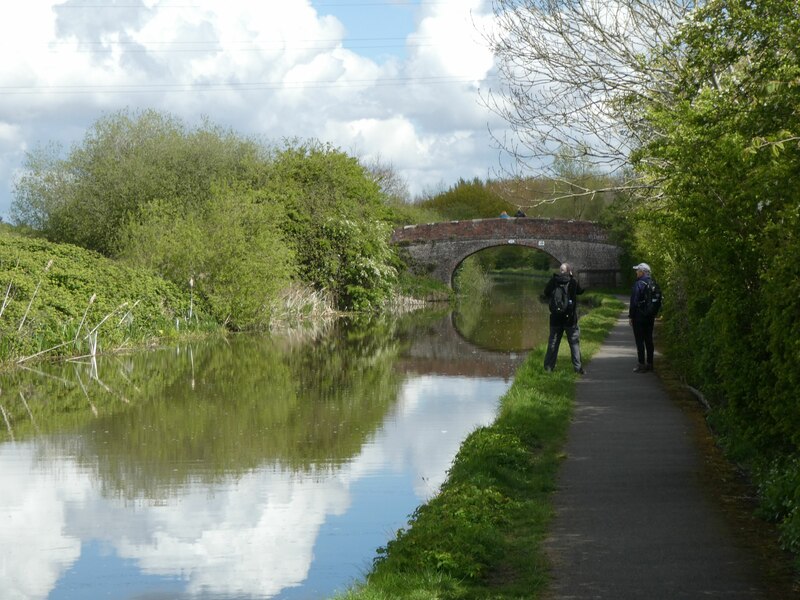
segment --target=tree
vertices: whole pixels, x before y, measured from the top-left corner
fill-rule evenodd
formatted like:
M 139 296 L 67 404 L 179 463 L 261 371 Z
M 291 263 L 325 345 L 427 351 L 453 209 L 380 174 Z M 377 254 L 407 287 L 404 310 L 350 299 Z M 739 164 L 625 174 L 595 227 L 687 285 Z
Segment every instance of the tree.
M 256 176 L 248 173 L 262 160 L 260 147 L 255 143 L 207 123 L 193 130 L 174 117 L 149 110 L 139 112 L 121 111 L 100 119 L 88 131 L 81 145 L 74 147 L 65 159 L 60 156 L 60 148 L 52 146 L 38 149 L 28 155 L 23 175 L 17 183 L 11 213 L 13 222 L 42 231 L 53 241 L 69 242 L 113 256 L 119 251 L 119 237 L 126 221 L 151 201 L 160 200 L 188 210 L 201 205 L 211 197 L 212 184 L 218 180 L 242 180 Z
M 680 22 L 695 5 L 694 0 L 492 0 L 498 28 L 487 36 L 497 58 L 504 87 L 490 92 L 484 101 L 508 123 L 512 136 L 494 139 L 510 161 L 499 167 L 517 179 L 533 171 L 557 178 L 557 154 L 565 148 L 580 149 L 583 162 L 605 172 L 624 171 L 631 152 L 658 134 L 642 118 L 642 102 L 670 104 L 671 81 L 680 73 L 680 53 L 666 52 Z M 617 187 L 637 188 L 643 184 L 634 178 Z
M 285 216 L 282 229 L 293 248 L 298 262 L 298 274 L 305 281 L 330 292 L 339 308 L 357 310 L 377 308 L 389 295 L 395 272 L 392 264 L 393 256 L 388 244 L 390 233 L 390 209 L 384 204 L 381 189 L 372 174 L 354 158 L 330 145 L 314 141 L 302 142 L 293 140 L 273 151 L 267 178 L 263 185 L 263 191 L 285 208 Z
M 186 289 L 190 286 L 198 294 L 205 298 L 215 318 L 232 329 L 262 329 L 268 326 L 275 309 L 274 302 L 280 291 L 288 286 L 294 270 L 294 256 L 280 228 L 284 215 L 282 208 L 262 193 L 240 184 L 213 188 L 211 197 L 203 206 L 191 211 L 160 201 L 152 201 L 138 212 L 136 218 L 128 223 L 121 238 L 124 258 L 133 263 L 147 267 Z
M 394 205 L 410 202 L 410 194 L 407 180 L 401 175 L 400 175 L 392 164 L 382 161 L 379 156 L 365 165 L 366 170 L 378 185 L 387 203 Z
M 800 260 L 800 112 L 800 5 L 794 0 L 710 0 L 688 18 L 664 53 L 681 54 L 682 66 L 679 76 L 666 91 L 672 103 L 644 102 L 641 109 L 648 129 L 657 132 L 632 155 L 638 172 L 659 185 L 660 195 L 638 213 L 640 246 L 653 250 L 654 262 L 669 286 L 672 316 L 666 323 L 666 338 L 682 350 L 673 357 L 691 383 L 702 389 L 712 404 L 714 423 L 738 461 L 751 467 L 766 501 L 762 512 L 782 523 L 785 545 L 800 552 L 800 406 L 796 401 L 800 380 Z
M 421 202 L 419 206 L 435 211 L 440 215 L 439 219 L 454 220 L 460 220 L 498 217 L 503 210 L 513 214 L 517 207 L 506 201 L 488 185 L 476 177 L 471 182 L 461 179 L 449 189 Z

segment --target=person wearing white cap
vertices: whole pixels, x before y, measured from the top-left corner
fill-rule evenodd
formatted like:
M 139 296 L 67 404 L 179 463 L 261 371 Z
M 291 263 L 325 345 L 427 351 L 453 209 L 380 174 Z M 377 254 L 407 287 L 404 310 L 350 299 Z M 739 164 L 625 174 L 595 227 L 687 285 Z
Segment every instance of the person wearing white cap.
M 655 314 L 644 314 L 642 307 L 645 291 L 651 280 L 651 269 L 647 263 L 642 262 L 633 267 L 637 274 L 637 279 L 633 286 L 629 306 L 629 322 L 633 330 L 637 351 L 638 363 L 634 371 L 638 373 L 653 371 L 654 346 L 653 335 L 655 319 Z

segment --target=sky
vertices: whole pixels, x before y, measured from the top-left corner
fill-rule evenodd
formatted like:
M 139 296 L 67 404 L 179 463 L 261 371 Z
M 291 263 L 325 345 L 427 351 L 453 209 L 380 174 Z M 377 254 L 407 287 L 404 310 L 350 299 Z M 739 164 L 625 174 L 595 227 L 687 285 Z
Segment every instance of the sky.
M 500 132 L 504 125 L 480 100 L 497 82 L 493 56 L 483 39 L 493 22 L 490 0 L 32 0 L 3 4 L 0 10 L 0 167 L 0 217 L 8 219 L 14 183 L 24 165 L 27 152 L 56 143 L 65 157 L 72 146 L 81 144 L 90 126 L 103 116 L 122 110 L 154 109 L 179 118 L 191 128 L 205 119 L 243 135 L 277 143 L 286 138 L 312 139 L 329 143 L 369 163 L 377 160 L 392 167 L 406 181 L 412 197 L 445 189 L 463 178 L 488 178 L 499 161 L 489 131 Z

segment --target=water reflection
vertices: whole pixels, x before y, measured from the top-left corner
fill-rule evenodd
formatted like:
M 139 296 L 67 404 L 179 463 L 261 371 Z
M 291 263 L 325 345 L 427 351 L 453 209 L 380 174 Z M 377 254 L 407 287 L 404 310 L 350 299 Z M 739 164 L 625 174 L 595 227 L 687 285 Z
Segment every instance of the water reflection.
M 449 314 L 402 322 L 383 320 L 366 327 L 346 325 L 334 334 L 307 344 L 288 344 L 267 338 L 242 336 L 218 343 L 205 342 L 175 349 L 59 366 L 47 365 L 37 372 L 5 374 L 0 401 L 8 423 L 0 438 L 0 583 L 4 598 L 277 598 L 323 598 L 348 585 L 367 569 L 377 547 L 383 545 L 417 505 L 437 490 L 461 441 L 471 429 L 493 420 L 497 400 L 510 384 L 509 376 L 455 376 L 475 365 L 472 349 L 457 334 L 435 338 L 453 322 Z M 520 356 L 501 355 L 494 364 L 497 372 L 509 372 Z M 462 343 L 455 350 L 448 339 Z
M 518 352 L 528 350 L 546 341 L 549 327 L 549 308 L 539 300 L 547 281 L 546 278 L 523 275 L 499 275 L 494 277 L 494 284 L 490 295 L 475 297 L 468 297 L 461 300 L 457 311 L 454 315 L 454 327 L 469 343 L 490 351 L 501 352 Z

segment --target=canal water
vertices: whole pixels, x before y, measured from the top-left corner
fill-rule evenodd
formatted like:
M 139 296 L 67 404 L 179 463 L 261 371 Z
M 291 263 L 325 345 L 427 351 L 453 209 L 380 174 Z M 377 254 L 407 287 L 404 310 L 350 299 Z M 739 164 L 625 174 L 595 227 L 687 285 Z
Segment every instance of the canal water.
M 391 539 L 415 508 L 436 493 L 464 437 L 478 426 L 493 422 L 499 398 L 506 392 L 526 350 L 546 338 L 546 308 L 534 300 L 538 291 L 516 282 L 499 284 L 490 296 L 454 313 L 427 311 L 401 318 L 342 323 L 311 341 L 243 335 L 146 352 L 57 365 L 47 365 L 0 375 L 0 586 L 2 599 L 206 599 L 327 598 L 363 577 L 378 549 Z

